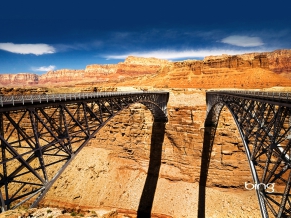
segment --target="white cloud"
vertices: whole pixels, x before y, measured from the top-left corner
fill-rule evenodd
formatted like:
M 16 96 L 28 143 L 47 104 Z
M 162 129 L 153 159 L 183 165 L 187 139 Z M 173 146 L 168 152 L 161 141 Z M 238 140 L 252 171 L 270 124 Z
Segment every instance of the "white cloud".
M 36 68 L 32 68 L 33 71 L 42 71 L 47 72 L 48 71 L 52 71 L 57 67 L 53 65 L 49 65 L 51 66 L 43 66 Z
M 0 50 L 4 50 L 10 52 L 20 54 L 32 54 L 37 55 L 50 54 L 55 53 L 55 48 L 52 46 L 45 44 L 23 44 L 5 43 L 0 43 Z
M 117 55 L 110 55 L 104 56 L 105 58 L 110 59 L 124 59 L 129 56 L 146 57 L 144 58 L 152 57 L 156 57 L 154 58 L 173 60 L 177 59 L 192 58 L 204 58 L 205 56 L 216 55 L 220 55 L 224 54 L 233 55 L 246 53 L 255 52 L 264 52 L 261 50 L 234 50 L 214 49 L 206 49 L 202 50 L 187 50 L 183 51 L 167 50 L 163 50 L 144 52 L 135 52 Z
M 231 35 L 233 36 L 229 36 L 221 40 L 221 42 L 232 45 L 244 47 L 251 47 L 262 46 L 264 44 L 261 39 L 262 38 L 257 37 L 253 37 L 237 35 Z

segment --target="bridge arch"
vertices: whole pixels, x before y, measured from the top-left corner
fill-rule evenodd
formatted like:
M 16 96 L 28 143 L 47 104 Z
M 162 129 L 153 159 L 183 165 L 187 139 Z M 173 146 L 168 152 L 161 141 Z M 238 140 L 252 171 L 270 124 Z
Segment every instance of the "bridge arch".
M 207 112 L 205 124 L 204 138 L 201 165 L 199 191 L 199 200 L 198 217 L 205 217 L 205 191 L 212 148 L 215 135 L 220 114 L 223 107 L 227 107 L 233 117 L 241 136 L 249 164 L 254 184 L 264 184 L 265 186 L 269 184 L 274 184 L 278 185 L 277 190 L 268 191 L 262 185 L 256 190 L 262 217 L 268 217 L 270 213 L 276 217 L 282 217 L 290 215 L 290 199 L 289 195 L 290 189 L 290 180 L 291 176 L 290 167 L 290 107 L 286 102 L 282 103 L 283 99 L 276 99 L 268 97 L 261 98 L 250 93 L 220 92 L 211 92 L 207 94 Z
M 16 207 L 28 201 L 32 202 L 31 207 L 35 207 L 44 196 L 52 185 L 84 146 L 114 117 L 122 111 L 133 104 L 138 103 L 145 105 L 152 113 L 154 123 L 167 123 L 167 104 L 170 93 L 164 92 L 137 92 L 133 93 L 92 93 L 91 97 L 87 94 L 69 98 L 69 95 L 65 96 L 47 96 L 35 98 L 33 104 L 22 100 L 27 97 L 22 97 L 18 103 L 14 98 L 13 105 L 4 102 L 3 106 L 0 110 L 0 135 L 2 156 L 1 161 L 2 166 L 0 183 L 2 211 Z

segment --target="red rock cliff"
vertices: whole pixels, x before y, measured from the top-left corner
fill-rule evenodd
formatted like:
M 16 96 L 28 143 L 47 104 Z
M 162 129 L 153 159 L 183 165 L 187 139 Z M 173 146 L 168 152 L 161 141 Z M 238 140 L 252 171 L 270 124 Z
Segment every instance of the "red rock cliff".
M 289 74 L 291 73 L 291 50 L 277 50 L 275 51 L 267 54 L 267 55 L 269 62 L 269 69 L 276 73 Z M 290 79 L 290 76 L 289 77 Z
M 4 86 L 15 85 L 15 84 L 22 85 L 33 85 L 38 84 L 38 75 L 34 74 L 26 73 L 21 73 L 17 74 L 0 74 L 0 85 Z
M 291 78 L 291 50 L 277 50 L 272 52 L 254 53 L 239 55 L 232 55 L 209 56 L 202 60 L 191 60 L 175 62 L 171 62 L 154 58 L 142 58 L 130 56 L 123 62 L 116 64 L 100 65 L 96 64 L 88 65 L 85 69 L 75 70 L 65 69 L 48 72 L 40 76 L 33 74 L 0 75 L 0 85 L 5 86 L 21 86 L 25 85 L 44 86 L 55 86 L 96 85 L 101 86 L 105 81 L 107 85 L 115 86 L 118 85 L 130 86 L 135 85 L 139 86 L 143 85 L 156 87 L 205 88 L 263 88 L 275 86 L 291 86 L 289 78 Z

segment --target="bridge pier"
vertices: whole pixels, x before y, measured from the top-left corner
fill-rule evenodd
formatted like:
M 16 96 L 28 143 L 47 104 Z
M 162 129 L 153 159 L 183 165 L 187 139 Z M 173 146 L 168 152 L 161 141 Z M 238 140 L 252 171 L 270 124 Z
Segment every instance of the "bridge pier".
M 211 154 L 216 131 L 219 119 L 219 116 L 224 105 L 220 104 L 215 105 L 214 106 L 213 101 L 209 101 L 207 105 L 207 112 L 206 119 L 204 125 L 203 146 L 201 158 L 201 165 L 199 183 L 198 209 L 198 216 L 199 218 L 203 218 L 205 217 L 205 213 L 206 205 L 205 206 L 206 198 L 206 186 L 209 168 L 211 158 Z
M 208 107 L 206 116 L 200 175 L 199 192 L 199 200 L 198 217 L 205 217 L 205 191 L 208 171 L 212 148 L 217 124 L 222 107 L 226 106 L 232 115 L 240 133 L 244 146 L 254 184 L 260 184 L 256 190 L 257 195 L 262 217 L 266 218 L 272 215 L 275 217 L 287 217 L 291 216 L 291 197 L 290 193 L 291 183 L 291 163 L 290 159 L 291 155 L 291 128 L 290 124 L 291 114 L 291 103 L 287 93 L 270 93 L 258 92 L 236 91 L 217 91 L 217 92 L 207 92 L 207 103 Z M 270 191 L 265 188 L 270 184 L 275 184 L 276 188 Z
M 0 196 L 0 200 L 2 211 L 9 209 L 13 209 L 25 203 L 29 203 L 31 207 L 36 207 L 52 185 L 80 151 L 107 123 L 121 111 L 133 104 L 138 103 L 145 105 L 152 113 L 154 120 L 151 157 L 149 172 L 151 176 L 145 186 L 145 190 L 149 190 L 147 200 L 143 197 L 141 202 L 142 208 L 145 204 L 146 211 L 149 211 L 157 181 L 157 177 L 160 166 L 160 153 L 161 140 L 164 136 L 164 126 L 167 119 L 167 103 L 169 99 L 169 92 L 141 92 L 78 93 L 20 96 L 1 96 L 0 115 L 0 134 L 1 152 L 0 163 L 2 167 L 0 170 Z

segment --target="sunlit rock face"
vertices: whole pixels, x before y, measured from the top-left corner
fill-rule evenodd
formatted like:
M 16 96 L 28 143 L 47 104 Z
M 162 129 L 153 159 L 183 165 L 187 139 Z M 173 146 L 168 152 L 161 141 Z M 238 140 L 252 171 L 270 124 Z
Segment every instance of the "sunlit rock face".
M 268 54 L 269 66 L 270 70 L 271 70 L 276 73 L 281 74 L 285 76 L 290 79 L 291 67 L 291 51 L 289 50 L 278 50 Z
M 134 213 L 138 210 L 148 174 L 150 155 L 153 120 L 151 113 L 142 104 L 136 104 L 119 114 L 105 126 L 91 142 L 81 152 L 48 193 L 40 205 L 67 208 L 79 208 L 85 210 L 92 208 L 117 208 L 120 213 L 125 211 Z M 200 172 L 201 154 L 204 130 L 205 107 L 205 91 L 196 89 L 168 89 L 170 93 L 170 100 L 168 106 L 168 114 L 169 120 L 166 125 L 162 150 L 160 170 L 153 204 L 152 213 L 157 214 L 161 217 L 169 216 L 174 217 L 190 217 L 197 212 L 198 204 L 198 185 Z M 210 164 L 208 183 L 207 201 L 209 206 L 207 210 L 207 215 L 226 215 L 231 208 L 244 206 L 244 210 L 236 212 L 237 217 L 241 216 L 259 214 L 259 210 L 257 206 L 255 192 L 248 192 L 244 190 L 244 182 L 252 179 L 242 143 L 237 129 L 231 115 L 227 110 L 223 110 L 218 127 Z M 216 188 L 222 188 L 223 192 L 220 191 Z M 216 206 L 221 209 L 213 210 Z M 245 199 L 249 201 L 243 203 Z
M 16 74 L 0 74 L 0 84 L 3 86 L 17 85 L 23 87 L 21 86 L 30 85 L 34 85 L 38 84 L 38 79 L 39 79 L 38 75 L 29 73 L 20 73 Z
M 62 69 L 48 72 L 42 75 L 26 73 L 14 74 L 6 74 L 0 75 L 0 85 L 13 87 L 26 85 L 47 87 L 50 86 L 70 86 L 85 87 L 89 85 L 101 86 L 105 83 L 111 86 L 130 85 L 160 87 L 179 88 L 263 88 L 275 86 L 290 86 L 290 81 L 282 78 L 291 78 L 290 74 L 291 70 L 291 50 L 277 50 L 272 52 L 255 53 L 251 53 L 239 55 L 232 55 L 208 56 L 201 60 L 188 60 L 176 62 L 172 62 L 155 58 L 145 58 L 129 56 L 125 61 L 117 64 L 107 64 L 103 65 L 97 64 L 92 64 L 85 67 L 85 69 Z
M 163 60 L 129 57 L 123 62 L 115 65 L 101 65 L 95 64 L 89 65 L 83 70 L 60 70 L 49 72 L 41 76 L 32 77 L 36 83 L 35 88 L 1 89 L 2 94 L 25 93 L 23 94 L 80 91 L 93 91 L 96 86 L 100 91 L 131 90 L 141 89 L 150 90 L 157 90 L 162 89 L 170 92 L 170 99 L 168 105 L 168 122 L 165 126 L 164 140 L 162 148 L 162 155 L 158 181 L 153 202 L 152 213 L 157 214 L 161 217 L 196 217 L 198 206 L 198 189 L 206 107 L 205 90 L 212 89 L 237 88 L 241 89 L 256 88 L 270 88 L 276 86 L 289 87 L 291 83 L 288 77 L 290 73 L 290 50 L 282 50 L 269 53 L 256 53 L 232 56 L 228 55 L 214 56 L 207 57 L 203 60 L 188 60 L 176 62 L 171 62 Z M 75 208 L 87 210 L 89 208 L 105 208 L 116 209 L 119 214 L 129 214 L 133 217 L 139 207 L 141 198 L 148 174 L 152 134 L 153 119 L 151 114 L 147 108 L 140 104 L 136 104 L 119 114 L 107 124 L 89 144 L 85 147 L 52 187 L 40 205 L 45 206 L 55 206 L 65 208 Z M 255 193 L 244 189 L 244 183 L 252 180 L 244 148 L 236 126 L 229 111 L 225 108 L 220 116 L 211 158 L 207 185 L 206 206 L 206 217 L 261 217 Z M 6 76 L 6 80 L 13 84 L 26 84 L 26 81 Z

